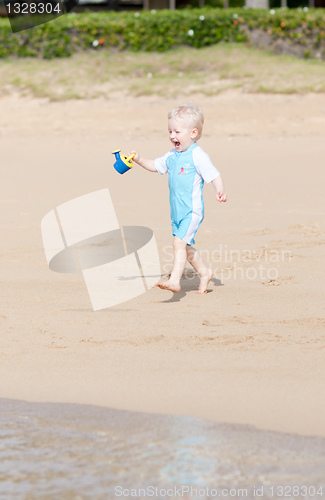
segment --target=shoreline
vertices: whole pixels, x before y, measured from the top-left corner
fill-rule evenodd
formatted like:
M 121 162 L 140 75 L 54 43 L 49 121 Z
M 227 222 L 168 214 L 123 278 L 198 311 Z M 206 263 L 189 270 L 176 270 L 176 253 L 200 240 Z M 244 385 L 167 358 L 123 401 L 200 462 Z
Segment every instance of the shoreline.
M 0 424 L 10 428 L 10 433 L 3 435 L 3 461 L 0 491 L 7 499 L 17 498 L 17 488 L 37 499 L 46 496 L 59 497 L 69 491 L 68 496 L 88 496 L 92 498 L 104 498 L 108 496 L 151 496 L 168 497 L 191 496 L 206 498 L 221 496 L 230 498 L 235 496 L 250 498 L 261 496 L 267 499 L 274 498 L 274 491 L 282 495 L 284 488 L 287 494 L 301 492 L 302 496 L 310 498 L 323 492 L 324 448 L 325 438 L 304 437 L 258 430 L 250 426 L 221 424 L 190 417 L 140 414 L 97 407 L 49 404 L 31 404 L 9 400 L 0 401 Z M 56 458 L 60 457 L 59 471 Z M 14 480 L 15 492 L 11 491 Z M 13 450 L 12 441 L 17 444 Z M 43 466 L 40 473 L 39 462 Z

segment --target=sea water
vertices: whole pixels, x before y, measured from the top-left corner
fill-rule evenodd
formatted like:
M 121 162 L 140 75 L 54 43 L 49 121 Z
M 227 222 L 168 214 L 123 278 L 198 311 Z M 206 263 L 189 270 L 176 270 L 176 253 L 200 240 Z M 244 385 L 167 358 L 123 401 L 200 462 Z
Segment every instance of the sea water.
M 78 500 L 87 499 L 96 500 L 122 498 L 186 499 L 235 498 L 261 499 L 290 498 L 325 500 L 325 438 L 301 436 L 260 430 L 250 426 L 215 423 L 207 420 L 185 416 L 159 415 L 116 410 L 88 405 L 47 403 L 30 403 L 2 398 L 0 402 L 0 498 L 4 500 L 31 500 L 38 499 Z

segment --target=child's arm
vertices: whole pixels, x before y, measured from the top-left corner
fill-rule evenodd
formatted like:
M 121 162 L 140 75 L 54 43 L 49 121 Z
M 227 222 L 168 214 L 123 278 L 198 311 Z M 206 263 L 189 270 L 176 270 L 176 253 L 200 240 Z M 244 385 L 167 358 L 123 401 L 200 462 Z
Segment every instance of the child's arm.
M 221 175 L 218 175 L 212 182 L 216 192 L 216 197 L 219 202 L 225 202 L 227 201 L 227 197 L 225 193 L 224 192 L 224 187 Z
M 151 172 L 157 172 L 157 169 L 156 169 L 154 160 L 142 158 L 137 151 L 132 151 L 129 153 L 129 157 L 132 154 L 134 154 L 133 161 L 134 161 L 142 167 L 147 170 Z

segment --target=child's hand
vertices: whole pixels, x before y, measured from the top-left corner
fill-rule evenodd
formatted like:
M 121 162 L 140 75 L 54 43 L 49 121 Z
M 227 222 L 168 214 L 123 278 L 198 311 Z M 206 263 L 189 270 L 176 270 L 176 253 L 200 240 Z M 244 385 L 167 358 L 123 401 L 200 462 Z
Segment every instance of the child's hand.
M 216 197 L 219 202 L 225 202 L 227 201 L 227 197 L 225 193 L 224 192 L 224 187 L 221 175 L 218 175 L 212 182 L 213 185 L 216 193 Z
M 219 202 L 226 202 L 227 200 L 227 195 L 225 193 L 221 192 L 217 192 L 217 193 L 216 197 Z
M 135 161 L 137 164 L 140 159 L 140 156 L 138 152 L 133 150 L 132 151 L 128 153 L 128 157 L 132 155 L 132 154 L 134 155 L 132 159 L 134 161 Z

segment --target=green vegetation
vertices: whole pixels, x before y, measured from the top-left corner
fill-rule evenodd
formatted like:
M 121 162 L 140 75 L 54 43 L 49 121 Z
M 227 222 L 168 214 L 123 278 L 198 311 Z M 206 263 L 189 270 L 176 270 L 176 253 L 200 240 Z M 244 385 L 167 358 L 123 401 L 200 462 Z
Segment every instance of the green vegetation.
M 90 49 L 99 51 L 105 48 L 115 48 L 120 51 L 125 50 L 162 52 L 178 46 L 185 46 L 200 48 L 223 42 L 249 42 L 252 31 L 260 30 L 269 36 L 271 42 L 280 39 L 304 47 L 304 55 L 313 57 L 315 50 L 320 51 L 319 58 L 325 57 L 325 9 L 303 10 L 281 10 L 277 11 L 233 9 L 226 10 L 209 8 L 187 9 L 173 11 L 165 10 L 158 11 L 85 13 L 81 14 L 70 13 L 38 27 L 13 34 L 11 31 L 8 19 L 0 19 L 0 57 L 15 55 L 19 57 L 39 57 L 47 59 L 70 56 L 74 53 Z M 95 40 L 100 41 L 96 48 L 92 45 Z
M 239 44 L 221 43 L 216 46 L 199 49 L 191 48 L 178 48 L 161 53 L 103 51 L 77 54 L 70 58 L 47 60 L 32 58 L 3 58 L 0 68 L 0 93 L 5 94 L 18 93 L 25 96 L 46 97 L 53 101 L 71 99 L 112 98 L 116 95 L 134 96 L 157 95 L 166 97 L 187 96 L 191 98 L 194 94 L 215 95 L 225 91 L 238 91 L 248 93 L 292 93 L 325 92 L 324 65 L 323 61 L 299 59 L 291 56 L 279 56 Z

